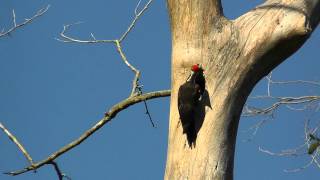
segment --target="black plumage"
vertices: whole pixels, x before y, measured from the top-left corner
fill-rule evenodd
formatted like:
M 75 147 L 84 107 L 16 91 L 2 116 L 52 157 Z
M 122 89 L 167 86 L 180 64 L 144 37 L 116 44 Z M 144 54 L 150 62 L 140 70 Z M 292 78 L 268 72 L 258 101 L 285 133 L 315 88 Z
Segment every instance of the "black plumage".
M 195 141 L 197 134 L 195 127 L 196 121 L 195 115 L 196 113 L 197 107 L 202 96 L 205 90 L 205 79 L 203 74 L 203 70 L 199 65 L 195 65 L 191 67 L 193 72 L 189 80 L 180 86 L 178 93 L 178 108 L 181 122 L 183 129 L 183 134 L 184 132 L 187 136 L 188 143 L 191 148 L 193 142 Z

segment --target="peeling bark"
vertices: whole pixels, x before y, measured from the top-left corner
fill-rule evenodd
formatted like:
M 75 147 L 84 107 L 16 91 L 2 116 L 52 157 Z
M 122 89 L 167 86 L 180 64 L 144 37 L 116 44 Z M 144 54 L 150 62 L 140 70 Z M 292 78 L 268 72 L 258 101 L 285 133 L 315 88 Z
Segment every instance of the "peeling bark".
M 229 20 L 224 17 L 220 0 L 167 0 L 171 24 L 172 38 L 172 88 L 167 161 L 165 179 L 200 179 L 233 180 L 233 172 L 234 155 L 238 125 L 242 109 L 247 97 L 256 83 L 284 60 L 299 49 L 311 34 L 319 22 L 320 18 L 320 0 L 270 0 L 234 20 Z M 207 95 L 202 102 L 198 112 L 203 118 L 199 125 L 199 130 L 194 148 L 190 148 L 187 144 L 185 135 L 183 135 L 177 107 L 177 94 L 179 86 L 185 82 L 190 73 L 190 66 L 197 63 L 202 64 L 205 70 Z

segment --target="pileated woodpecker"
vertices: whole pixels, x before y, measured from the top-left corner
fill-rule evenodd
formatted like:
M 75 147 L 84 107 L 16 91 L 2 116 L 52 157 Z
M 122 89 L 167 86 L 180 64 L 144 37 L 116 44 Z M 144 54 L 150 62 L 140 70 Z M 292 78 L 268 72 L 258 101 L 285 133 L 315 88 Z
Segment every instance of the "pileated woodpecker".
M 204 70 L 197 64 L 192 66 L 191 71 L 192 69 L 192 74 L 190 78 L 183 84 L 180 87 L 178 93 L 178 108 L 181 121 L 183 129 L 183 134 L 184 132 L 187 136 L 188 143 L 191 148 L 192 144 L 195 140 L 197 134 L 195 127 L 195 115 L 196 109 L 201 98 L 205 90 L 205 79 L 203 73 Z

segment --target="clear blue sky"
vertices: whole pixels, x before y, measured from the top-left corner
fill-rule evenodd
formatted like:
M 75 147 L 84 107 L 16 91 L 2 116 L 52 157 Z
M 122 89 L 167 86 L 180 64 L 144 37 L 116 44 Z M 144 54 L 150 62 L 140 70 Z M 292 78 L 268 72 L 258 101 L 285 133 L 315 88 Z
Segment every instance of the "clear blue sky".
M 31 24 L 15 32 L 11 36 L 0 39 L 0 121 L 18 137 L 35 160 L 41 160 L 59 148 L 73 140 L 97 122 L 112 105 L 127 97 L 130 91 L 132 73 L 122 62 L 113 45 L 107 44 L 86 45 L 82 44 L 66 44 L 55 40 L 64 24 L 84 21 L 85 23 L 74 27 L 69 33 L 80 38 L 88 38 L 91 32 L 99 39 L 113 39 L 118 37 L 125 31 L 133 16 L 133 12 L 137 1 L 133 0 L 121 1 L 114 0 L 78 1 L 74 0 L 64 1 L 20 1 L 2 0 L 0 6 L 0 27 L 9 27 L 11 23 L 11 10 L 15 9 L 18 22 L 30 16 L 41 7 L 51 4 L 49 12 Z M 143 104 L 138 104 L 119 113 L 117 117 L 82 144 L 57 160 L 62 170 L 75 180 L 100 179 L 140 180 L 163 179 L 166 158 L 168 126 L 169 98 L 162 98 L 148 102 L 152 117 L 159 128 L 152 128 L 146 115 Z M 299 167 L 309 161 L 310 157 L 288 158 L 271 157 L 258 151 L 258 145 L 277 151 L 294 147 L 303 142 L 303 125 L 306 114 L 294 114 L 284 110 L 278 112 L 275 119 L 264 126 L 251 143 L 242 142 L 251 135 L 243 132 L 257 120 L 242 119 L 239 128 L 235 166 L 235 180 L 283 180 L 320 179 L 320 170 L 313 165 L 307 169 L 298 173 L 284 173 L 283 169 Z M 150 9 L 140 20 L 135 28 L 123 44 L 124 50 L 129 60 L 142 71 L 141 81 L 145 92 L 170 88 L 170 61 L 171 41 L 165 1 L 155 0 Z M 290 80 L 299 79 L 320 80 L 319 65 L 316 52 L 319 48 L 320 31 L 318 29 L 300 51 L 280 66 L 274 72 L 274 78 L 282 80 Z M 0 131 L 0 172 L 23 168 L 28 164 L 16 146 Z M 31 172 L 15 177 L 0 174 L 0 180 L 29 180 L 58 179 L 51 166 L 44 166 L 35 174 Z M 239 16 L 260 2 L 250 1 L 234 1 L 228 0 L 223 2 L 226 15 L 231 18 Z M 281 95 L 301 95 L 320 94 L 319 90 L 312 87 L 273 90 Z M 251 94 L 265 94 L 265 81 L 262 81 Z

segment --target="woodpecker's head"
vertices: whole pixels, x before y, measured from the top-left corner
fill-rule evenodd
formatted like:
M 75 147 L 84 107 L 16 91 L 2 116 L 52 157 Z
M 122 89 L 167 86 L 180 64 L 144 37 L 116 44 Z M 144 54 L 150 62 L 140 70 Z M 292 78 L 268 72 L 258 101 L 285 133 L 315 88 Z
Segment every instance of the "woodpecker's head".
M 192 66 L 191 69 L 194 73 L 202 71 L 204 71 L 202 67 L 200 66 L 202 65 L 196 64 Z

